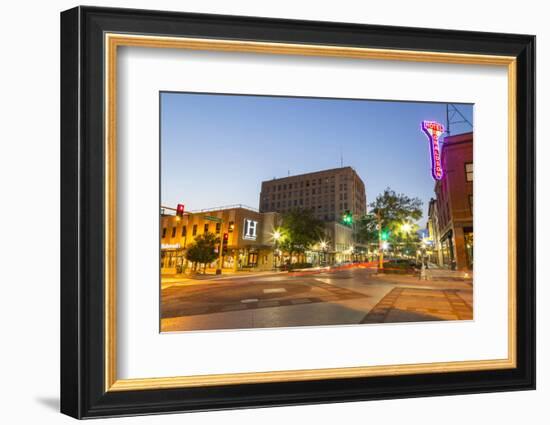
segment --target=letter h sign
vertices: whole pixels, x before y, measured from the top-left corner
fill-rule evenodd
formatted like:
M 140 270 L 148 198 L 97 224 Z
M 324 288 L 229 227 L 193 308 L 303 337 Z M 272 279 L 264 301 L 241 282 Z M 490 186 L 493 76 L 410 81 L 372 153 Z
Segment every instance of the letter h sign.
M 243 239 L 250 240 L 256 240 L 257 238 L 257 226 L 258 222 L 250 219 L 244 219 Z

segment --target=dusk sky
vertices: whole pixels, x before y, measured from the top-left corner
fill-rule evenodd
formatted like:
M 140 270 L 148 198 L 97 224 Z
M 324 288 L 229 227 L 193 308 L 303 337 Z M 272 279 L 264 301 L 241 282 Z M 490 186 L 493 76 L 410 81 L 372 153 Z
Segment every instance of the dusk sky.
M 365 183 L 368 204 L 387 187 L 412 197 L 419 197 L 424 203 L 424 216 L 418 223 L 421 228 L 425 226 L 428 201 L 433 196 L 434 181 L 431 176 L 429 147 L 427 139 L 420 129 L 421 120 L 434 120 L 446 125 L 446 112 L 445 103 L 432 103 L 331 99 L 177 93 L 161 93 L 161 205 L 175 207 L 179 202 L 184 204 L 187 211 L 241 203 L 258 209 L 261 181 L 339 167 L 342 153 L 343 165 L 353 167 Z M 461 104 L 456 107 L 473 123 L 473 106 Z M 452 125 L 452 134 L 472 131 L 467 124 Z

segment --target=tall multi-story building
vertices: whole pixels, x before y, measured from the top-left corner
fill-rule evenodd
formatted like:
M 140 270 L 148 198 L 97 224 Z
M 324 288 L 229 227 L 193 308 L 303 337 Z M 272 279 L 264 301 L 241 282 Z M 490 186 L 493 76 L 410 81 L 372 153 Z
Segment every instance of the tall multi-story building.
M 354 169 L 349 167 L 344 167 L 291 176 L 265 181 L 261 183 L 260 203 L 259 208 L 261 212 L 275 212 L 284 213 L 293 209 L 311 209 L 317 218 L 326 222 L 337 221 L 348 211 L 356 218 L 366 213 L 366 193 L 364 183 Z
M 437 181 L 435 187 L 437 202 L 436 208 L 437 214 L 438 235 L 440 243 L 441 254 L 443 263 L 459 270 L 473 269 L 473 181 L 474 177 L 473 166 L 473 132 L 446 137 L 441 152 L 443 175 L 442 179 Z

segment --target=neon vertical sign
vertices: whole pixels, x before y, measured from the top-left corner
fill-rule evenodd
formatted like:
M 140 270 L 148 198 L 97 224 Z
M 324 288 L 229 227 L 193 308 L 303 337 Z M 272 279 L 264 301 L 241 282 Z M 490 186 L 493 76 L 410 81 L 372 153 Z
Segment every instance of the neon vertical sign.
M 423 121 L 421 127 L 422 131 L 426 134 L 429 140 L 430 144 L 430 149 L 432 164 L 432 175 L 435 180 L 441 180 L 443 176 L 443 172 L 441 159 L 440 148 L 440 140 L 441 136 L 444 131 L 444 126 L 438 122 L 432 121 Z

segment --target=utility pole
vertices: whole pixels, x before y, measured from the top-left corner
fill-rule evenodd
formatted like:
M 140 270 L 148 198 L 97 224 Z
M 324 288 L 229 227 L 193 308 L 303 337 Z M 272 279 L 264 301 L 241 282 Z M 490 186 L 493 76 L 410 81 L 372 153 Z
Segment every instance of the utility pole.
M 472 124 L 456 106 L 456 105 L 447 103 L 446 106 L 446 125 L 447 123 L 446 132 L 447 136 L 451 136 L 451 126 L 454 124 L 464 124 L 472 128 L 474 128 Z
M 220 239 L 219 248 L 218 268 L 216 270 L 216 275 L 222 274 L 223 265 L 223 220 L 220 220 L 220 233 L 222 236 Z

